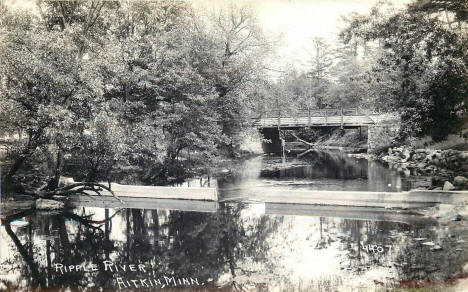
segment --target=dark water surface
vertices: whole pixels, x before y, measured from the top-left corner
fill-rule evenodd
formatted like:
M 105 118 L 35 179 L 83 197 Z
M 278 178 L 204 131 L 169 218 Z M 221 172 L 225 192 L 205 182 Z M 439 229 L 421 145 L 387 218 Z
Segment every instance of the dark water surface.
M 305 161 L 288 160 L 284 165 L 278 158 L 256 157 L 240 165 L 235 173 L 226 175 L 217 180 L 221 198 L 240 197 L 240 201 L 225 203 L 141 199 L 129 204 L 124 208 L 117 208 L 115 203 L 83 199 L 69 212 L 54 214 L 29 211 L 14 217 L 2 218 L 1 239 L 0 288 L 24 291 L 30 287 L 75 288 L 82 290 L 94 288 L 121 289 L 211 290 L 221 288 L 225 291 L 383 291 L 425 287 L 431 291 L 447 291 L 451 286 L 459 287 L 461 279 L 466 277 L 468 229 L 464 220 L 459 221 L 438 219 L 443 210 L 449 212 L 456 206 L 433 206 L 439 212 L 439 216 L 421 216 L 429 210 L 397 210 L 374 208 L 255 203 L 247 200 L 251 191 L 267 192 L 272 188 L 332 190 L 379 190 L 396 191 L 405 187 L 404 179 L 379 164 L 331 154 L 318 154 Z M 206 185 L 205 180 L 190 183 Z M 212 178 L 210 185 L 217 184 Z
M 318 152 L 313 152 L 304 159 L 300 160 L 293 158 L 288 158 L 284 161 L 279 157 L 270 157 L 266 156 L 253 158 L 239 165 L 233 174 L 217 180 L 220 198 L 247 198 L 257 193 L 266 193 L 272 189 L 299 190 L 344 191 L 386 191 L 393 192 L 407 190 L 411 183 L 395 171 L 391 171 L 378 162 L 361 159 L 353 158 L 337 152 Z

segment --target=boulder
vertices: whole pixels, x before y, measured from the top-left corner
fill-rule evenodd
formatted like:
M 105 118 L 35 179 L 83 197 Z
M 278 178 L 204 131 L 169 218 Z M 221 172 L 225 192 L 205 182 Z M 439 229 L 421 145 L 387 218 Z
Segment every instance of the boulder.
M 422 163 L 419 163 L 415 166 L 420 169 L 424 169 L 426 166 L 426 164 L 421 162 Z
M 455 188 L 452 183 L 448 182 L 450 181 L 445 181 L 443 188 L 444 191 L 450 191 L 455 189 Z
M 410 159 L 411 155 L 411 153 L 409 149 L 406 149 L 402 152 L 403 158 L 407 160 Z
M 468 185 L 468 179 L 462 176 L 457 176 L 454 178 L 453 185 L 458 186 L 463 186 Z
M 68 177 L 60 176 L 59 181 L 59 186 L 65 186 L 70 185 L 75 183 L 74 179 L 72 177 Z
M 464 160 L 468 160 L 468 151 L 462 151 L 464 152 L 459 152 L 458 155 L 459 158 Z
M 36 209 L 41 210 L 59 210 L 64 208 L 65 206 L 66 205 L 62 202 L 57 201 L 48 199 L 44 199 L 40 198 L 41 199 L 37 199 L 35 203 L 36 207 Z

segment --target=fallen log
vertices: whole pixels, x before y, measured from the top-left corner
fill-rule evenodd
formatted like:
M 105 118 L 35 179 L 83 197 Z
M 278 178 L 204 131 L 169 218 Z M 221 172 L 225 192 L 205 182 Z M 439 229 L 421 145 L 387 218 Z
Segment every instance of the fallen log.
M 72 184 L 62 187 L 51 190 L 43 191 L 45 190 L 28 191 L 24 191 L 25 194 L 32 196 L 37 198 L 48 199 L 58 196 L 67 196 L 79 194 L 88 195 L 89 197 L 89 192 L 93 192 L 100 196 L 102 196 L 101 192 L 104 190 L 108 192 L 115 198 L 122 203 L 124 202 L 113 192 L 110 187 L 104 185 L 99 183 L 85 182 L 76 183 Z
M 298 137 L 293 133 L 290 134 L 295 138 L 300 142 L 301 142 L 309 146 L 313 146 L 312 147 L 316 146 L 315 144 L 308 142 Z

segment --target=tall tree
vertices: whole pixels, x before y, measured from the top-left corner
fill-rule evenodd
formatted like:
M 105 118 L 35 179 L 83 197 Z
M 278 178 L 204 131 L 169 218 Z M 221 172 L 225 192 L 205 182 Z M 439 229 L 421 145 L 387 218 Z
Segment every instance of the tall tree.
M 381 99 L 391 99 L 391 103 L 384 101 L 380 104 L 391 104 L 392 108 L 400 112 L 403 124 L 401 137 L 429 135 L 438 140 L 445 138 L 449 133 L 457 132 L 467 117 L 468 79 L 466 49 L 467 38 L 450 29 L 435 15 L 409 9 L 384 11 L 376 7 L 368 16 L 357 17 L 352 20 L 342 34 L 345 41 L 357 37 L 370 41 L 377 41 L 381 49 L 381 54 L 371 72 L 376 78 L 375 85 L 379 88 L 377 92 Z
M 332 64 L 332 52 L 328 44 L 321 38 L 316 37 L 312 39 L 311 46 L 311 57 L 309 63 L 308 77 L 310 78 L 310 96 L 315 102 L 315 106 L 319 108 L 323 108 L 326 106 L 325 101 L 327 94 L 326 95 L 329 85 L 329 71 Z
M 239 133 L 247 123 L 248 111 L 256 92 L 252 88 L 252 84 L 261 84 L 264 79 L 262 75 L 263 69 L 263 60 L 270 50 L 269 44 L 266 40 L 259 26 L 255 11 L 248 5 L 241 6 L 231 3 L 207 14 L 205 23 L 200 23 L 195 27 L 195 31 L 192 35 L 196 38 L 192 51 L 195 57 L 195 65 L 199 71 L 216 90 L 218 96 L 216 100 L 216 109 L 219 114 L 219 122 L 226 139 L 225 145 L 230 149 L 235 148 L 239 141 L 237 139 Z

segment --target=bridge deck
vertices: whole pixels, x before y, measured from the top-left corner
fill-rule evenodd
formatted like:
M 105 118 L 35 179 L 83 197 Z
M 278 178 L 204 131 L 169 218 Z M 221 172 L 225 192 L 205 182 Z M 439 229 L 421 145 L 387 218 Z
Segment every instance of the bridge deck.
M 366 126 L 375 124 L 377 117 L 372 117 L 364 115 L 357 115 L 353 116 L 339 116 L 305 117 L 291 117 L 271 118 L 262 118 L 255 122 L 255 126 L 263 128 L 275 128 L 279 126 L 284 128 L 297 127 L 304 127 L 308 126 L 317 127 L 327 127 L 336 126 L 351 127 Z

